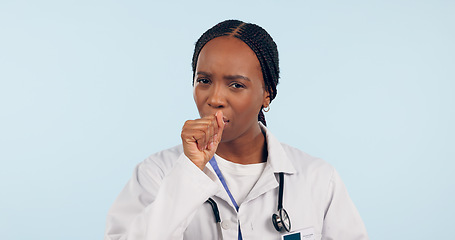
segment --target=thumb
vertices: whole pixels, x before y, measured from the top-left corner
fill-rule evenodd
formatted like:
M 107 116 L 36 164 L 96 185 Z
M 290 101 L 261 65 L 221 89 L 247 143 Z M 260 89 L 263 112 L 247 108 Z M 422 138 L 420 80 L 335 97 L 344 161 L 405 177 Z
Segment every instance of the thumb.
M 224 121 L 223 120 L 223 112 L 220 110 L 215 114 L 218 126 L 218 132 L 217 132 L 215 141 L 218 143 L 221 142 L 222 135 L 225 125 Z

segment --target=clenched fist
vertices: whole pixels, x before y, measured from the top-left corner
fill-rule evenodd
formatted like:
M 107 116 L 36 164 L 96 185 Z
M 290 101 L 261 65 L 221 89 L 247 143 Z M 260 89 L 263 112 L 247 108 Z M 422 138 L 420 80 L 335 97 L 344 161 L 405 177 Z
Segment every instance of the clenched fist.
M 199 119 L 186 121 L 182 129 L 181 135 L 184 153 L 196 166 L 203 170 L 208 161 L 213 157 L 220 142 L 224 127 L 223 114 L 220 110 L 215 115 L 207 116 Z

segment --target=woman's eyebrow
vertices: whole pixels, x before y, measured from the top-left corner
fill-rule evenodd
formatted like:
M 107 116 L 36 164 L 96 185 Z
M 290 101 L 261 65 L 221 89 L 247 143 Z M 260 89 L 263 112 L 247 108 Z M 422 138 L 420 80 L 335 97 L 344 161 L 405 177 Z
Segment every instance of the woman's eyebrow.
M 230 80 L 243 79 L 248 81 L 252 81 L 247 77 L 242 75 L 226 75 L 222 77 L 226 80 Z M 212 74 L 211 74 L 207 72 L 202 71 L 198 71 L 197 73 L 196 71 L 196 75 L 202 75 L 208 77 L 212 77 Z
M 224 79 L 228 80 L 243 79 L 249 81 L 251 81 L 248 77 L 240 75 L 227 75 L 223 77 Z
M 200 71 L 195 74 L 197 75 L 203 75 L 209 77 L 210 77 L 213 75 L 206 72 Z

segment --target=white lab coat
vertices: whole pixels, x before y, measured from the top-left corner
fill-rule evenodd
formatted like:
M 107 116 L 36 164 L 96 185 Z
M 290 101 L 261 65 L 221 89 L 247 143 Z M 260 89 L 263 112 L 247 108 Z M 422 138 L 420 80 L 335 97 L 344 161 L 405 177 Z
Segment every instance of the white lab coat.
M 262 125 L 261 126 L 266 133 L 268 152 L 268 158 L 266 166 L 258 181 L 240 206 L 238 213 L 209 163 L 202 172 L 185 156 L 181 145 L 152 155 L 137 166 L 131 179 L 122 191 L 109 211 L 104 240 L 149 240 L 186 239 L 191 240 L 218 239 L 219 229 L 216 224 L 211 206 L 205 202 L 210 196 L 217 203 L 222 221 L 221 228 L 224 239 L 237 239 L 239 224 L 244 240 L 257 239 L 281 239 L 281 234 L 274 229 L 270 216 L 277 211 L 278 191 L 278 172 L 285 172 L 283 207 L 290 216 L 292 230 L 299 230 L 313 227 L 316 239 L 359 240 L 368 239 L 365 227 L 340 178 L 334 168 L 323 160 L 313 157 L 297 149 L 281 143 Z

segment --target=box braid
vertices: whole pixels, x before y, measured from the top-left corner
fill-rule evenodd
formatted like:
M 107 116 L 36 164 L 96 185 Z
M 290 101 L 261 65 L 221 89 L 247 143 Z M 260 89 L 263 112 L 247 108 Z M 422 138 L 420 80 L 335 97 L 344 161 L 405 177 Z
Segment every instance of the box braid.
M 247 23 L 237 20 L 226 20 L 219 23 L 205 32 L 198 40 L 195 45 L 192 61 L 193 80 L 195 76 L 196 66 L 199 54 L 204 45 L 211 40 L 217 37 L 226 36 L 233 36 L 245 42 L 255 53 L 260 63 L 262 71 L 265 87 L 270 96 L 270 102 L 276 97 L 277 91 L 276 87 L 279 79 L 279 63 L 277 46 L 270 35 L 261 27 L 255 24 Z M 261 109 L 258 115 L 258 120 L 266 125 L 265 117 Z

